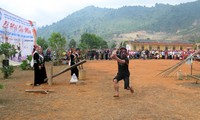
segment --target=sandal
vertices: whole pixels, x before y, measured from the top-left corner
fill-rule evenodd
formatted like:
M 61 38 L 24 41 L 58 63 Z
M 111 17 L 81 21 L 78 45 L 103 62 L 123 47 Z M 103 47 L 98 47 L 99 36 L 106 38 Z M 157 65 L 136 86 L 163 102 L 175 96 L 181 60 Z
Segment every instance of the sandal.
M 134 91 L 132 87 L 130 87 L 130 92 L 133 93 L 134 93 Z
M 132 87 L 128 87 L 130 88 L 127 88 L 128 91 L 129 89 L 131 93 L 134 93 L 134 91 Z
M 119 95 L 115 95 L 112 97 L 119 97 Z

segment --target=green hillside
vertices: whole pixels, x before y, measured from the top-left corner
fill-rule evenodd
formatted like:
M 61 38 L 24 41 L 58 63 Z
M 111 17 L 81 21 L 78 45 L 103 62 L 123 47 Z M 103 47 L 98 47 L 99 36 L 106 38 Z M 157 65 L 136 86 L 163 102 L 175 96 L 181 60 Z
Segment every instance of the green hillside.
M 68 16 L 65 18 L 51 25 L 39 28 L 38 29 L 38 36 L 48 38 L 52 32 L 59 32 L 67 38 L 67 40 L 74 39 L 79 40 L 81 35 L 86 32 L 88 33 L 92 33 L 96 34 L 100 36 L 106 40 L 111 40 L 114 34 L 119 34 L 128 33 L 136 31 L 147 31 L 152 33 L 155 32 L 164 32 L 169 33 L 175 35 L 184 35 L 188 34 L 189 37 L 186 39 L 190 39 L 190 37 L 194 37 L 199 38 L 200 18 L 200 0 L 197 1 L 173 6 L 168 4 L 156 4 L 155 7 L 133 6 L 126 6 L 116 9 L 100 8 L 92 6 L 89 6 Z

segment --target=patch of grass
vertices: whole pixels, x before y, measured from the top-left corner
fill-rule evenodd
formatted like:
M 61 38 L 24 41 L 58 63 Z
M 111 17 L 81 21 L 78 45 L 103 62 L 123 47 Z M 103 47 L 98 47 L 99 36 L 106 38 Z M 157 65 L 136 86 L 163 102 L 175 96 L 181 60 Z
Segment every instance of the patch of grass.
M 3 89 L 4 86 L 1 84 L 0 85 L 0 89 Z

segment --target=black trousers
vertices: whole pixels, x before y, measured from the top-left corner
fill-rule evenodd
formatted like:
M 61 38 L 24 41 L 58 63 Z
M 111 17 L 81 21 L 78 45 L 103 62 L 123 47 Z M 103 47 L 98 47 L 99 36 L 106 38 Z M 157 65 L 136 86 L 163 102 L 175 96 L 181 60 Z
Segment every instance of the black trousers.
M 118 74 L 114 77 L 113 81 L 115 78 L 117 81 L 118 82 L 122 80 L 124 80 L 124 89 L 128 89 L 129 87 L 129 76 L 131 75 L 122 75 Z
M 75 72 L 76 77 L 79 78 L 79 71 L 77 67 L 76 67 L 72 69 L 71 70 L 71 77 Z

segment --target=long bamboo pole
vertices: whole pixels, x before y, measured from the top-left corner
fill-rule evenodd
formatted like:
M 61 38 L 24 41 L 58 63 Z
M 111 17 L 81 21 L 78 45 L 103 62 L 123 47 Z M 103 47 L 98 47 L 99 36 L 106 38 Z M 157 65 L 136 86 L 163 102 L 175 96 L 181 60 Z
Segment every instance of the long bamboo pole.
M 196 51 L 196 52 L 192 54 L 185 59 L 174 65 L 164 70 L 157 75 L 161 75 L 161 74 L 166 77 L 167 76 L 169 75 L 183 64 L 196 55 L 200 52 L 200 51 Z
M 53 68 L 51 68 L 51 73 L 50 78 L 46 78 L 45 80 L 50 80 L 50 82 L 48 83 L 52 84 L 52 79 L 62 74 L 63 73 L 64 73 L 72 69 L 73 68 L 78 66 L 86 62 L 86 60 L 83 60 L 79 62 L 67 68 L 66 68 L 63 70 L 53 75 L 52 72 L 53 74 Z
M 73 68 L 78 66 L 86 62 L 86 60 L 83 60 L 67 68 L 65 68 L 65 69 L 61 71 L 56 74 L 52 75 L 52 78 L 56 77 L 63 73 L 67 72 L 67 71 L 72 69 Z

